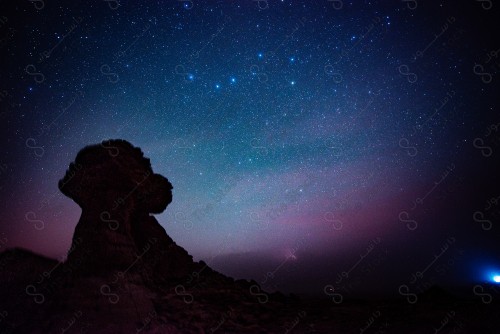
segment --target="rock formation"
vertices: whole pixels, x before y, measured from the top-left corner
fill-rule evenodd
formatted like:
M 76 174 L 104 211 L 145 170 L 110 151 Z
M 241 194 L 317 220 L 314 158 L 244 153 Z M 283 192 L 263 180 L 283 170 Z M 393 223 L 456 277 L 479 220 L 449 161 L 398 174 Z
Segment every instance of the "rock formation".
M 137 333 L 196 333 L 213 332 L 222 328 L 230 329 L 234 332 L 254 332 L 260 329 L 255 315 L 277 303 L 278 294 L 268 295 L 255 282 L 237 281 L 214 271 L 203 262 L 194 262 L 192 257 L 172 240 L 152 214 L 162 213 L 172 200 L 172 185 L 166 178 L 153 172 L 149 159 L 145 158 L 141 150 L 123 140 L 111 140 L 83 148 L 59 183 L 59 189 L 83 209 L 74 233 L 71 247 L 64 263 L 39 257 L 29 252 L 18 250 L 2 253 L 1 258 L 7 259 L 6 270 L 0 277 L 3 283 L 8 283 L 13 289 L 1 290 L 0 298 L 10 298 L 16 302 L 6 306 L 8 315 L 3 323 L 6 332 L 61 333 Z M 31 267 L 32 271 L 19 272 L 19 264 Z
M 60 191 L 75 201 L 82 209 L 82 214 L 74 233 L 72 246 L 68 256 L 68 265 L 80 262 L 78 269 L 81 274 L 94 275 L 115 271 L 120 275 L 136 273 L 147 273 L 158 279 L 178 279 L 187 275 L 193 268 L 192 257 L 183 249 L 175 244 L 155 218 L 149 214 L 162 213 L 172 200 L 172 185 L 166 178 L 158 174 L 153 173 L 149 159 L 145 158 L 141 150 L 122 140 L 113 140 L 97 145 L 89 146 L 80 151 L 59 184 Z

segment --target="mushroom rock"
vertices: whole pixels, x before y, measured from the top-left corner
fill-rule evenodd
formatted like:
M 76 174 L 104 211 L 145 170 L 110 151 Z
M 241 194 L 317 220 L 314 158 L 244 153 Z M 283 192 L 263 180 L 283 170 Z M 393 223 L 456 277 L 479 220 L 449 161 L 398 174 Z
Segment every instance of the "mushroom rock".
M 168 279 L 172 277 L 178 278 L 187 275 L 193 262 L 192 257 L 183 249 L 175 244 L 155 218 L 150 215 L 163 212 L 172 199 L 172 185 L 166 178 L 158 174 L 153 173 L 149 159 L 145 158 L 141 150 L 123 140 L 109 140 L 97 145 L 88 146 L 80 151 L 64 176 L 59 182 L 61 192 L 75 201 L 82 209 L 81 217 L 76 227 L 71 248 L 68 254 L 68 266 L 78 262 L 77 269 L 80 273 L 92 275 L 114 271 L 119 275 L 147 272 L 151 275 Z

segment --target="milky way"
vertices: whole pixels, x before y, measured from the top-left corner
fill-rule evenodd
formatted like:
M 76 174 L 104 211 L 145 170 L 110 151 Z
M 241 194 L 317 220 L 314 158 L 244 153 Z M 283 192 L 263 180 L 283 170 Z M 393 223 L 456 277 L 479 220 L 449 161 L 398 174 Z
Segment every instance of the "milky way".
M 174 240 L 196 257 L 231 275 L 254 278 L 269 287 L 322 293 L 325 284 L 340 285 L 349 280 L 353 291 L 361 291 L 377 280 L 392 281 L 386 288 L 396 293 L 400 283 L 411 284 L 411 273 L 425 269 L 437 253 L 449 246 L 424 274 L 421 283 L 456 282 L 455 274 L 477 270 L 471 263 L 484 259 L 486 267 L 500 265 L 495 241 L 499 226 L 485 230 L 484 221 L 498 221 L 498 205 L 485 209 L 490 199 L 500 195 L 492 174 L 500 140 L 495 123 L 500 122 L 494 97 L 499 63 L 498 40 L 492 38 L 494 15 L 485 2 L 472 1 L 465 7 L 457 7 L 450 0 L 425 4 L 418 1 L 393 2 L 390 6 L 373 1 L 199 1 L 137 2 L 106 1 L 62 3 L 27 1 L 15 5 L 2 3 L 2 139 L 0 190 L 3 199 L 0 232 L 3 237 L 2 248 L 20 246 L 53 257 L 65 256 L 81 211 L 77 205 L 57 191 L 57 183 L 80 148 L 111 138 L 124 138 L 142 149 L 152 164 L 154 171 L 166 176 L 174 186 L 172 203 L 158 219 Z

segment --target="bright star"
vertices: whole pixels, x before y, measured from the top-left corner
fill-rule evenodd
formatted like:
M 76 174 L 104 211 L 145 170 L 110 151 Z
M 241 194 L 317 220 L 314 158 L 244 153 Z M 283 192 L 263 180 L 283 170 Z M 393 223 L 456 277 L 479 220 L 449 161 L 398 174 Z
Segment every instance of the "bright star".
M 295 81 L 291 81 L 291 85 L 295 85 L 296 82 Z
M 219 89 L 221 87 L 219 86 L 221 85 L 217 84 L 215 85 L 216 89 Z
M 236 81 L 236 79 L 234 77 L 230 79 L 231 83 L 235 83 Z

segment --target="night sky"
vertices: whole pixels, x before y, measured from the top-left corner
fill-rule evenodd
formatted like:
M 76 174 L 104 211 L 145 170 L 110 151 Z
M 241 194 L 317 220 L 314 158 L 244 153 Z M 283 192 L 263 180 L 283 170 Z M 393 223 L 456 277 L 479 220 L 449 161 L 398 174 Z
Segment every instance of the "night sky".
M 449 286 L 482 283 L 500 271 L 500 191 L 499 187 L 500 123 L 498 96 L 500 38 L 498 34 L 498 6 L 489 1 L 396 1 L 141 1 L 70 1 L 33 0 L 0 2 L 1 63 L 0 250 L 20 246 L 51 257 L 64 258 L 82 210 L 57 190 L 57 183 L 82 147 L 107 139 L 122 138 L 141 148 L 150 159 L 154 171 L 167 177 L 173 185 L 173 203 L 157 219 L 175 241 L 198 260 L 205 260 L 212 268 L 239 278 L 253 278 L 266 289 L 330 295 L 333 287 L 344 295 L 419 292 L 434 284 Z

